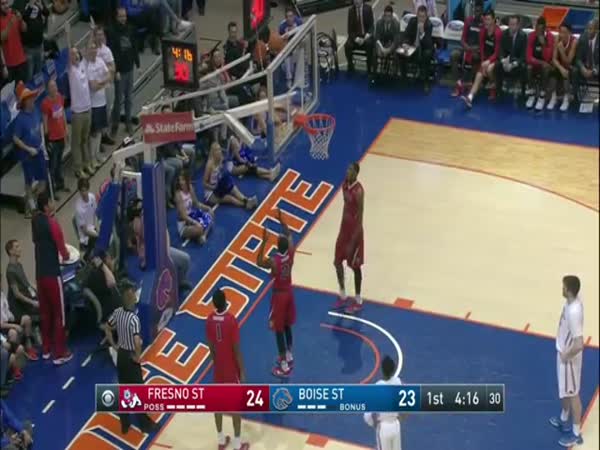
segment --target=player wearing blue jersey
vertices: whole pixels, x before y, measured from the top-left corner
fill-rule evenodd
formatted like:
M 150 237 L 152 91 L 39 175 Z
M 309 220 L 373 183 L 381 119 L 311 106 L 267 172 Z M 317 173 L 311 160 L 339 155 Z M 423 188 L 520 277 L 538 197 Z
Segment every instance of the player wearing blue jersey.
M 273 168 L 268 169 L 258 166 L 257 159 L 258 159 L 252 150 L 247 146 L 240 143 L 239 139 L 235 136 L 231 136 L 228 149 L 229 159 L 232 162 L 230 170 L 231 174 L 237 176 L 252 175 L 273 182 L 279 175 L 281 167 L 278 162 Z
M 364 421 L 370 426 L 376 428 L 376 434 L 377 450 L 401 450 L 401 427 L 400 423 L 402 419 L 402 415 L 392 412 L 384 413 L 364 413 Z M 394 374 L 396 367 L 396 363 L 389 356 L 385 356 L 381 366 L 383 378 L 375 384 L 398 385 L 402 384 L 401 380 Z

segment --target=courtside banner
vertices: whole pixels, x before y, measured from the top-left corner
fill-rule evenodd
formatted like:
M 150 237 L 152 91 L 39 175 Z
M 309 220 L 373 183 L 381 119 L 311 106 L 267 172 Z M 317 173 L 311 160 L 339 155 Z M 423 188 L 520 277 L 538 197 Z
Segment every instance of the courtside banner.
M 180 112 L 153 114 L 144 114 L 140 116 L 142 125 L 143 135 L 144 142 L 148 144 L 162 144 L 170 142 L 195 141 L 196 137 L 193 120 L 193 114 L 190 110 L 186 112 Z
M 497 384 L 459 385 L 363 385 L 359 384 L 339 385 L 296 385 L 292 384 L 276 385 L 96 385 L 96 411 L 101 412 L 130 413 L 174 412 L 273 413 L 352 413 L 378 412 L 421 413 L 504 413 L 504 385 Z

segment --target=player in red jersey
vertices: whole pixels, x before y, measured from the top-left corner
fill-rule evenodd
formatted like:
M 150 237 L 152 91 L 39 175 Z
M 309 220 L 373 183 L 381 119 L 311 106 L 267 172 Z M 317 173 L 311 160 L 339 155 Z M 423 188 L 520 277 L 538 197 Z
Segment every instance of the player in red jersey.
M 239 328 L 236 318 L 231 314 L 227 312 L 228 305 L 224 292 L 220 290 L 215 290 L 212 301 L 216 311 L 210 314 L 206 322 L 207 340 L 214 366 L 214 382 L 220 384 L 239 384 L 245 382 L 245 376 L 244 367 L 239 345 Z M 241 442 L 241 415 L 232 415 L 234 433 L 233 450 L 249 450 L 250 444 Z M 225 437 L 222 431 L 223 415 L 215 413 L 215 420 L 218 436 L 218 450 L 225 450 L 230 440 L 229 436 Z
M 362 281 L 361 267 L 364 262 L 364 244 L 363 227 L 364 193 L 363 187 L 357 179 L 360 169 L 358 162 L 352 162 L 348 168 L 345 180 L 342 187 L 344 203 L 343 215 L 340 229 L 336 243 L 334 264 L 336 271 L 340 292 L 339 297 L 333 308 L 338 309 L 345 307 L 347 313 L 355 313 L 362 309 L 361 287 Z M 344 260 L 354 273 L 355 298 L 347 302 L 345 287 Z
M 281 211 L 279 209 L 278 216 L 283 229 L 282 234 L 278 237 L 277 252 L 273 257 L 268 258 L 264 255 L 268 230 L 264 228 L 263 240 L 259 252 L 257 263 L 260 267 L 270 270 L 273 281 L 269 327 L 275 332 L 278 352 L 278 360 L 272 372 L 276 377 L 288 377 L 291 373 L 293 366 L 292 343 L 292 326 L 295 322 L 296 313 L 291 276 L 295 253 L 291 232 L 282 219 Z

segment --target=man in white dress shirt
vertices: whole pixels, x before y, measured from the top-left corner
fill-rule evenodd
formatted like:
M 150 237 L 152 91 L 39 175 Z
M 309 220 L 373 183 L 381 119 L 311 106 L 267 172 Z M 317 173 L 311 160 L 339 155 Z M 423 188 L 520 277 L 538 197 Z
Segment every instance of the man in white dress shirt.
M 562 407 L 560 417 L 553 417 L 549 420 L 551 425 L 565 433 L 559 440 L 559 444 L 564 447 L 570 447 L 583 444 L 581 433 L 582 406 L 579 394 L 581 382 L 582 359 L 584 346 L 583 339 L 583 305 L 579 295 L 581 284 L 579 278 L 573 275 L 568 275 L 563 278 L 563 296 L 566 300 L 561 313 L 556 341 L 557 359 L 557 372 L 559 396 Z M 572 421 L 572 428 L 568 423 L 570 417 Z
M 364 421 L 370 426 L 376 429 L 377 450 L 401 450 L 401 427 L 400 422 L 403 418 L 400 414 L 392 412 L 384 413 L 364 413 Z M 399 377 L 395 376 L 396 364 L 389 356 L 384 356 L 381 367 L 383 378 L 375 384 L 397 385 L 401 385 L 402 383 Z

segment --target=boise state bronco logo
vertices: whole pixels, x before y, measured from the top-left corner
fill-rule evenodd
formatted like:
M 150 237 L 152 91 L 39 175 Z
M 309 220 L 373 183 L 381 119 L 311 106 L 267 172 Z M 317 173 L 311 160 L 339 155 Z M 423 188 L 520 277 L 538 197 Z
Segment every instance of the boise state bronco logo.
M 173 278 L 169 270 L 165 268 L 160 275 L 157 285 L 156 298 L 156 305 L 158 310 L 162 311 L 166 308 L 169 303 L 171 299 L 172 290 L 173 286 Z
M 275 408 L 280 411 L 287 410 L 292 403 L 293 402 L 293 398 L 287 388 L 277 388 L 272 397 L 273 402 L 272 402 Z

